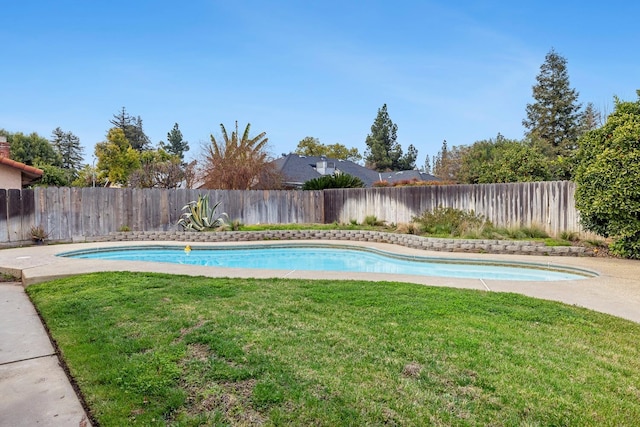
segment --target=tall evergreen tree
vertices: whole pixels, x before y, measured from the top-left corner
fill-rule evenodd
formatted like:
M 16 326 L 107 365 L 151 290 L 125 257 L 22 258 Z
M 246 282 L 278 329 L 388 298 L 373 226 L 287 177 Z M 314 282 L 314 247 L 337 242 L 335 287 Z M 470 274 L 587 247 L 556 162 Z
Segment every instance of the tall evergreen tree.
M 586 106 L 581 116 L 580 125 L 580 134 L 581 136 L 588 131 L 593 130 L 603 125 L 601 113 L 594 107 L 593 103 L 589 102 Z
M 179 128 L 178 123 L 175 123 L 173 129 L 167 133 L 167 143 L 160 142 L 160 147 L 167 151 L 167 152 L 171 154 L 179 157 L 181 161 L 184 161 L 184 152 L 189 151 L 189 146 L 188 142 L 183 139 L 183 135 Z
M 400 145 L 396 142 L 397 136 L 397 126 L 391 120 L 387 111 L 387 106 L 385 103 L 378 111 L 377 115 L 371 127 L 371 132 L 366 138 L 367 149 L 365 155 L 367 166 L 378 171 L 382 171 L 393 170 L 393 166 L 398 160 L 402 154 Z
M 140 116 L 135 117 L 130 115 L 126 110 L 124 106 L 118 114 L 114 114 L 113 118 L 110 123 L 123 131 L 126 138 L 130 143 L 132 148 L 140 152 L 144 151 L 150 148 L 150 140 L 143 130 L 142 124 L 142 120 Z
M 365 153 L 365 160 L 368 167 L 378 171 L 414 169 L 417 156 L 417 149 L 412 145 L 408 148 L 408 153 L 404 156 L 400 144 L 396 142 L 397 136 L 397 125 L 392 122 L 387 111 L 387 106 L 385 103 L 378 111 L 377 115 L 371 128 L 371 133 L 367 135 L 366 141 L 367 149 Z
M 577 142 L 580 132 L 581 113 L 580 112 L 581 106 L 578 102 L 578 92 L 570 87 L 566 59 L 558 54 L 553 49 L 545 56 L 545 61 L 540 68 L 540 72 L 536 78 L 537 83 L 533 87 L 533 97 L 535 102 L 526 106 L 526 112 L 527 116 L 522 123 L 528 129 L 527 136 L 532 139 L 541 142 L 543 151 L 553 160 L 558 160 L 563 167 L 557 168 L 557 178 L 564 179 L 569 179 L 571 174 L 570 168 L 565 159 L 570 158 L 577 148 Z
M 431 174 L 432 170 L 431 158 L 427 153 L 425 160 L 422 172 L 423 172 L 427 174 Z
M 418 154 L 417 150 L 413 144 L 411 144 L 407 147 L 407 151 L 398 161 L 397 166 L 397 170 L 416 170 L 416 161 Z
M 82 168 L 83 154 L 84 149 L 80 144 L 80 139 L 71 132 L 65 132 L 59 127 L 53 130 L 50 141 L 53 147 L 62 159 L 61 167 L 71 172 L 71 176 L 75 178 L 78 171 Z

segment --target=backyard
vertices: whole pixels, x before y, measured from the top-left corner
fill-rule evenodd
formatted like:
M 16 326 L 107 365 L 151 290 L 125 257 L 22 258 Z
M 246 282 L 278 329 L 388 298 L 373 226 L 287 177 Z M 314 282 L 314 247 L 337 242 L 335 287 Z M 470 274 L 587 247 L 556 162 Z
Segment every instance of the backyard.
M 143 273 L 96 273 L 30 286 L 27 290 L 51 333 L 94 418 L 101 425 L 312 425 L 632 425 L 640 416 L 640 350 L 637 345 L 640 324 L 580 308 L 509 293 L 494 293 L 385 282 L 205 278 Z

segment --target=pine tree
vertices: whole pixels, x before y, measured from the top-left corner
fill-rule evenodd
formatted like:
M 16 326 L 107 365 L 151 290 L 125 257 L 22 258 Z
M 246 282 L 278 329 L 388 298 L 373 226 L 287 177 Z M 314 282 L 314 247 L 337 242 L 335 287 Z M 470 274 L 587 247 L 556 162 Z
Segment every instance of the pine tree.
M 50 141 L 57 153 L 61 156 L 62 160 L 61 168 L 69 170 L 73 178 L 77 177 L 77 172 L 82 168 L 83 154 L 84 149 L 80 144 L 80 139 L 71 132 L 65 132 L 59 127 L 53 130 Z
M 396 141 L 397 135 L 397 126 L 391 120 L 387 111 L 387 106 L 385 103 L 378 111 L 377 115 L 371 128 L 371 132 L 367 137 L 365 142 L 368 147 L 365 154 L 365 158 L 367 166 L 378 171 L 383 171 L 392 170 L 393 165 L 401 155 L 401 149 L 399 145 Z
M 558 160 L 564 166 L 557 168 L 557 178 L 566 179 L 571 178 L 570 165 L 565 161 L 572 156 L 577 148 L 577 140 L 580 134 L 581 106 L 578 102 L 578 92 L 570 87 L 566 59 L 558 54 L 553 49 L 545 56 L 545 61 L 540 68 L 540 74 L 536 77 L 537 83 L 533 88 L 533 97 L 535 102 L 526 106 L 527 118 L 523 120 L 523 126 L 528 129 L 527 135 L 530 139 L 540 141 L 543 151 L 554 161 Z
M 397 166 L 397 170 L 416 170 L 416 161 L 418 154 L 417 150 L 413 144 L 411 144 L 407 147 L 407 151 L 398 161 Z
M 429 155 L 427 153 L 425 160 L 422 172 L 426 173 L 427 174 L 431 174 L 432 167 L 431 163 L 431 159 Z
M 149 149 L 150 144 L 150 140 L 143 130 L 142 125 L 142 120 L 140 116 L 134 117 L 128 114 L 124 106 L 118 114 L 114 114 L 113 119 L 109 122 L 123 131 L 126 138 L 134 149 L 140 152 Z
M 417 156 L 417 149 L 412 145 L 409 146 L 408 153 L 404 156 L 400 144 L 396 142 L 397 136 L 397 126 L 391 120 L 387 111 L 387 106 L 385 103 L 378 111 L 377 115 L 371 128 L 371 132 L 367 137 L 365 142 L 367 146 L 365 154 L 365 160 L 368 167 L 378 171 L 414 169 Z
M 603 125 L 601 113 L 595 109 L 594 105 L 590 101 L 586 106 L 581 116 L 580 123 L 580 135 L 581 135 L 591 130 L 593 130 Z
M 167 143 L 160 142 L 160 147 L 167 151 L 169 153 L 175 155 L 179 157 L 181 161 L 184 161 L 184 152 L 188 151 L 189 147 L 188 142 L 183 140 L 183 136 L 181 131 L 180 131 L 178 123 L 175 123 L 173 129 L 167 133 Z

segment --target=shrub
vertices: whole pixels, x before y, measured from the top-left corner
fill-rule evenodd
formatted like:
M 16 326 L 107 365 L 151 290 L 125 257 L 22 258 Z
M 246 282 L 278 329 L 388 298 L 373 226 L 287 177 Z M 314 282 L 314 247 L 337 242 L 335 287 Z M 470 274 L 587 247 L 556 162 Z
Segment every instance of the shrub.
M 363 181 L 360 178 L 344 173 L 333 175 L 326 175 L 306 181 L 303 185 L 302 190 L 321 190 L 335 188 L 361 188 L 365 186 Z
M 629 258 L 640 258 L 640 194 L 637 189 L 640 178 L 640 90 L 637 90 L 639 100 L 635 102 L 622 102 L 616 99 L 615 109 L 602 127 L 588 132 L 579 139 L 579 149 L 577 154 L 578 164 L 575 175 L 576 189 L 576 206 L 580 212 L 582 223 L 586 229 L 605 237 L 610 237 L 615 239 L 610 248 L 612 253 Z
M 573 231 L 563 231 L 561 234 L 561 239 L 572 242 L 576 242 L 579 241 L 579 236 L 577 232 Z
M 367 216 L 366 216 L 363 222 L 363 224 L 370 226 L 380 226 L 384 225 L 384 221 L 379 221 L 375 215 L 369 215 Z
M 50 233 L 46 231 L 42 225 L 37 225 L 39 226 L 32 226 L 30 229 L 30 234 L 33 241 L 38 242 L 43 242 L 49 237 Z
M 492 226 L 491 222 L 487 221 L 482 215 L 478 215 L 473 211 L 468 212 L 449 207 L 445 208 L 439 207 L 431 211 L 424 211 L 420 216 L 413 217 L 413 221 L 421 226 L 422 230 L 428 234 L 459 236 L 472 233 L 477 234 L 476 231 Z

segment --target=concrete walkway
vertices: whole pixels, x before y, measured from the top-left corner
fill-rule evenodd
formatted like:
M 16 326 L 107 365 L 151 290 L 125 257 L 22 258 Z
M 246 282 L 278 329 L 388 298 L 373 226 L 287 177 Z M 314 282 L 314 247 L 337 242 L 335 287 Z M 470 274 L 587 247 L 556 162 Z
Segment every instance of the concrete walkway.
M 61 365 L 45 330 L 37 314 L 20 283 L 0 283 L 0 427 L 33 426 L 90 426 L 84 410 Z
M 553 282 L 532 282 L 446 278 L 419 276 L 358 273 L 238 269 L 127 261 L 103 261 L 64 258 L 55 255 L 63 252 L 100 247 L 130 246 L 135 243 L 113 242 L 42 246 L 0 250 L 0 271 L 21 276 L 22 284 L 0 283 L 0 397 L 0 426 L 89 426 L 86 415 L 62 368 L 38 316 L 26 295 L 23 287 L 55 278 L 100 271 L 141 271 L 216 277 L 279 277 L 313 279 L 352 279 L 378 281 L 385 280 L 503 292 L 514 292 L 538 298 L 558 301 L 607 313 L 640 323 L 640 262 L 618 259 L 454 253 L 432 252 L 381 243 L 314 241 L 310 243 L 322 243 L 369 247 L 391 252 L 424 257 L 535 263 L 546 266 L 564 266 L 597 272 L 597 277 Z M 135 245 L 164 246 L 182 246 L 187 243 L 169 241 L 165 242 L 136 242 Z M 288 244 L 296 245 L 302 242 L 252 242 L 251 245 Z M 240 243 L 216 243 L 215 246 L 237 245 Z M 192 247 L 213 245 L 209 244 L 189 243 Z

